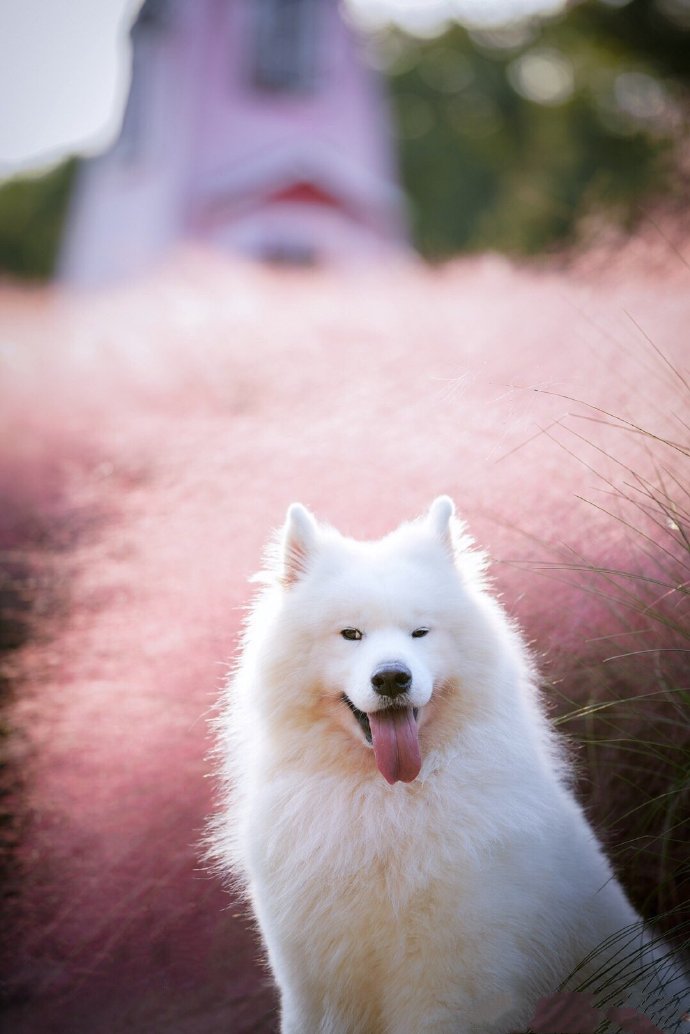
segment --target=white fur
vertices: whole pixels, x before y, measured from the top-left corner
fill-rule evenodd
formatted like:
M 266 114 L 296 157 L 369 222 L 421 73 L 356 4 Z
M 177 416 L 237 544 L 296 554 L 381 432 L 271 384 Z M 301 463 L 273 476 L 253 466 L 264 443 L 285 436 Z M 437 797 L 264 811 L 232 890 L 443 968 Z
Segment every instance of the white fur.
M 283 1034 L 464 1034 L 502 1034 L 527 1026 L 539 998 L 564 986 L 576 988 L 616 955 L 628 957 L 635 984 L 624 991 L 625 976 L 607 984 L 620 989 L 605 1006 L 623 1003 L 642 1010 L 665 1030 L 676 1030 L 682 1005 L 661 1011 L 685 979 L 658 961 L 664 948 L 654 948 L 614 876 L 587 821 L 568 787 L 566 767 L 539 705 L 532 664 L 518 632 L 483 585 L 481 561 L 462 536 L 450 499 L 440 498 L 424 519 L 402 526 L 379 542 L 354 542 L 317 523 L 303 506 L 291 507 L 268 582 L 252 612 L 220 727 L 227 803 L 216 824 L 213 849 L 223 868 L 235 875 L 250 898 L 281 995 Z M 413 675 L 409 701 L 418 708 L 423 769 L 413 782 L 388 784 L 376 767 L 373 752 L 341 694 L 365 712 L 376 705 L 369 677 L 376 663 L 394 658 L 405 662 Z M 339 631 L 352 626 L 365 633 L 361 641 L 345 641 Z M 420 625 L 431 629 L 422 639 L 410 635 Z

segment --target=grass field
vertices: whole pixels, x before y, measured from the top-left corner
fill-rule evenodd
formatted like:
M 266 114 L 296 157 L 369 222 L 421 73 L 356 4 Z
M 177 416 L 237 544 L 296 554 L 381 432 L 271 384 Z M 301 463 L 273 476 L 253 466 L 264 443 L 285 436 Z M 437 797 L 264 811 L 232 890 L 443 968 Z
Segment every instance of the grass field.
M 5 926 L 8 1019 L 16 1032 L 84 1030 L 204 1034 L 272 1030 L 274 1004 L 247 921 L 199 865 L 198 838 L 211 806 L 206 720 L 229 662 L 263 543 L 291 500 L 299 499 L 346 532 L 370 537 L 423 510 L 433 495 L 448 491 L 493 562 L 493 580 L 541 660 L 548 710 L 572 741 L 581 793 L 636 904 L 680 942 L 688 936 L 689 613 L 688 609 L 689 527 L 687 328 L 690 324 L 690 270 L 684 256 L 654 234 L 616 254 L 589 255 L 570 267 L 518 267 L 492 256 L 433 269 L 418 266 L 336 273 L 272 271 L 186 255 L 147 282 L 90 296 L 0 285 L 0 529 L 4 767 L 2 821 L 9 921 Z

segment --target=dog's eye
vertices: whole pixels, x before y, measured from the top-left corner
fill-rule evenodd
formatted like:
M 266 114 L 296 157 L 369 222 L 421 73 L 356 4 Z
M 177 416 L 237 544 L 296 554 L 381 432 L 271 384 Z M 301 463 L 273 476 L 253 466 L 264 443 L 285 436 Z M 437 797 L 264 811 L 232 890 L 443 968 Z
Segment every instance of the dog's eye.
M 345 639 L 354 641 L 362 639 L 362 632 L 358 629 L 349 627 L 342 630 L 340 634 Z
M 411 634 L 413 638 L 420 638 L 425 636 L 430 632 L 429 628 L 422 627 L 413 631 Z

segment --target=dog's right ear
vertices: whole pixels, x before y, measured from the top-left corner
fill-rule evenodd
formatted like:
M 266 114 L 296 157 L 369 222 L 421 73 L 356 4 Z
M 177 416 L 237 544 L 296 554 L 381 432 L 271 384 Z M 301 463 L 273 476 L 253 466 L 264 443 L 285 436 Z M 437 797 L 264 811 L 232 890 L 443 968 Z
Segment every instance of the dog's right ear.
M 282 535 L 281 550 L 280 581 L 286 587 L 294 584 L 304 576 L 308 568 L 310 559 L 317 547 L 318 527 L 315 519 L 308 509 L 299 503 L 292 503 L 288 509 Z

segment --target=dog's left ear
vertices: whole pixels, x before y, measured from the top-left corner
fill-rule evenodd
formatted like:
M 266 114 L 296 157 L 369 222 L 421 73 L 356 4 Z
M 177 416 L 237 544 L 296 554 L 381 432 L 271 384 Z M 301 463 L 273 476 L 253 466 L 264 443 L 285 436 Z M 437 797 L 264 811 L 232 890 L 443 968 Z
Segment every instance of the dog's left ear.
M 292 585 L 304 576 L 308 568 L 310 560 L 317 547 L 318 531 L 317 522 L 308 509 L 299 503 L 292 503 L 288 509 L 282 535 L 281 550 L 281 564 L 280 581 L 286 587 Z
M 426 519 L 426 523 L 436 536 L 438 536 L 450 555 L 453 556 L 454 552 L 452 529 L 452 520 L 455 514 L 455 506 L 450 497 L 444 495 L 436 498 L 430 506 Z

